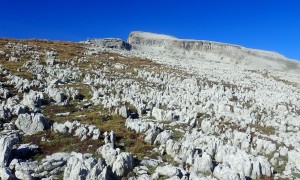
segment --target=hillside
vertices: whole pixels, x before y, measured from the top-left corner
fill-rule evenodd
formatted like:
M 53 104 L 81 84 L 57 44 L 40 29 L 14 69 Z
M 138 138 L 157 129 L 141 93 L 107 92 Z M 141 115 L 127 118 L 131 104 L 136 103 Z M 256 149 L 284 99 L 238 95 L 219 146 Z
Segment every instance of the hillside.
M 251 49 L 235 45 L 206 41 L 184 40 L 169 36 L 140 32 L 134 32 L 130 34 L 127 42 L 115 38 L 99 39 L 92 39 L 78 43 L 64 41 L 0 39 L 0 114 L 1 126 L 0 145 L 4 148 L 0 149 L 0 179 L 16 178 L 21 179 L 180 179 L 295 179 L 300 178 L 300 63 L 286 58 L 278 53 Z

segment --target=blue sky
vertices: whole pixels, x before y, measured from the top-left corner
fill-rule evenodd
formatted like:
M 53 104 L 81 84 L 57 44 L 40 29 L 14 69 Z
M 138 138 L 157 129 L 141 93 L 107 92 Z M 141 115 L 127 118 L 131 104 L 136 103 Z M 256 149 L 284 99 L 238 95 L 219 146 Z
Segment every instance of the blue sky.
M 167 34 L 182 38 L 209 40 L 242 45 L 247 47 L 275 51 L 283 54 L 287 57 L 300 60 L 300 0 L 225 0 L 180 0 L 146 0 L 142 1 L 134 0 L 87 0 L 83 1 L 69 0 L 0 0 L 0 37 L 25 38 L 41 38 L 45 39 L 79 41 L 89 38 L 120 37 L 118 38 L 126 39 L 130 31 L 136 30 Z

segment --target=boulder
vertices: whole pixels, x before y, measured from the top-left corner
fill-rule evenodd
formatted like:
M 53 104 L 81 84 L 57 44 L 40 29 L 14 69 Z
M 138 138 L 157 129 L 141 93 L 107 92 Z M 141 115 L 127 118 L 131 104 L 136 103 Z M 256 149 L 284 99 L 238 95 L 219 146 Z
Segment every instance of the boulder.
M 102 39 L 89 39 L 87 42 L 97 46 L 100 47 L 105 48 L 118 49 L 129 50 L 131 49 L 131 45 L 130 44 L 126 42 L 121 39 L 115 38 L 106 38 Z
M 105 161 L 108 166 L 112 166 L 119 152 L 118 148 L 116 151 L 113 147 L 112 144 L 108 143 L 100 147 L 97 151 L 101 154 Z
M 241 179 L 238 173 L 237 172 L 233 172 L 228 166 L 225 166 L 221 164 L 220 164 L 216 166 L 213 173 L 214 176 L 219 179 L 241 180 Z
M 165 114 L 164 110 L 160 109 L 156 107 L 155 106 L 152 110 L 152 115 L 155 119 L 159 121 L 169 120 L 171 119 L 167 119 L 165 118 Z
M 67 163 L 67 162 L 70 157 L 70 153 L 60 152 L 58 152 L 51 155 L 45 157 L 47 158 L 42 159 L 42 167 L 44 167 L 40 169 L 48 170 L 49 171 L 54 169 L 59 166 L 62 166 Z
M 213 166 L 212 160 L 210 156 L 211 155 L 209 155 L 205 152 L 204 152 L 201 157 L 197 154 L 194 158 L 194 163 L 193 165 L 196 171 L 198 171 L 202 173 L 208 173 L 212 172 Z
M 34 175 L 33 173 L 37 170 L 38 166 L 38 162 L 36 161 L 26 161 L 24 162 L 16 162 L 15 167 L 15 176 L 19 179 L 34 179 L 33 175 Z
M 137 119 L 127 118 L 125 124 L 126 127 L 135 131 L 138 133 L 141 133 L 147 131 L 150 127 L 148 122 L 140 120 L 141 119 Z
M 126 175 L 128 173 L 133 170 L 134 166 L 134 159 L 131 153 L 123 152 L 119 154 L 116 159 L 113 163 L 112 168 L 113 173 L 119 177 Z
M 166 130 L 158 134 L 154 142 L 154 144 L 165 144 L 168 140 L 172 138 L 172 131 Z
M 34 114 L 30 114 L 26 113 L 27 114 L 20 114 L 15 122 L 16 127 L 21 130 L 26 134 L 31 135 L 44 130 L 48 127 L 49 123 L 44 117 L 42 114 L 38 113 Z
M 0 151 L 0 168 L 3 168 L 7 166 L 9 164 L 7 164 L 14 144 L 18 141 L 18 137 L 15 135 L 3 135 L 5 136 L 0 136 L 0 146 L 2 147 Z
M 53 122 L 52 130 L 57 133 L 67 133 L 68 131 L 68 129 L 66 125 L 64 124 L 59 123 L 55 122 L 54 124 Z
M 64 180 L 73 180 L 92 179 L 96 179 L 100 178 L 101 172 L 103 171 L 104 167 L 104 166 L 101 160 L 97 160 L 93 158 L 92 158 L 90 154 L 84 154 L 72 152 L 70 157 L 67 163 L 67 165 L 64 171 Z
M 165 165 L 167 166 L 158 166 L 155 171 L 157 173 L 162 176 L 173 177 L 177 176 L 178 177 L 180 178 L 183 177 L 184 173 L 183 175 L 182 169 L 180 169 L 180 168 L 169 165 Z
M 154 128 L 156 127 L 152 128 L 149 129 L 145 132 L 146 136 L 144 139 L 144 141 L 148 143 L 153 144 L 157 136 L 160 132 L 160 129 L 158 128 Z
M 128 111 L 126 107 L 127 106 L 123 106 L 121 107 L 120 108 L 118 114 L 125 118 L 129 117 L 128 116 Z
M 30 91 L 29 93 L 24 93 L 22 102 L 21 103 L 26 106 L 27 106 L 31 109 L 35 109 L 35 107 L 38 107 L 42 105 L 43 103 L 44 97 L 42 92 L 39 92 L 31 90 Z
M 81 141 L 85 140 L 87 137 L 88 129 L 82 125 L 76 129 L 75 132 L 74 136 L 76 136 L 82 139 L 81 140 Z

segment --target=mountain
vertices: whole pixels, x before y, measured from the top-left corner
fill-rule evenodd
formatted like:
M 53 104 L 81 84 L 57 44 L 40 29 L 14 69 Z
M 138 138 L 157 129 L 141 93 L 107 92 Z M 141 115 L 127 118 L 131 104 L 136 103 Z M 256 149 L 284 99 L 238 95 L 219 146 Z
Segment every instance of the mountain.
M 300 179 L 300 85 L 299 62 L 288 59 L 277 53 L 251 49 L 235 45 L 205 41 L 179 39 L 171 36 L 142 32 L 131 32 L 127 42 L 117 38 L 91 39 L 77 43 L 72 42 L 31 39 L 23 40 L 0 38 L 0 144 L 2 148 L 0 152 L 0 179 L 135 179 Z
M 252 49 L 246 48 L 241 46 L 228 44 L 209 41 L 180 39 L 170 36 L 151 33 L 145 32 L 131 32 L 128 38 L 128 43 L 132 45 L 135 49 L 140 50 L 143 52 L 151 53 L 157 56 L 161 56 L 163 55 L 167 57 L 172 58 L 175 60 L 184 59 L 194 59 L 201 62 L 205 61 L 209 61 L 211 63 L 216 63 L 227 64 L 235 66 L 237 65 L 244 67 L 248 69 L 271 70 L 276 70 L 285 72 L 300 73 L 300 62 L 293 60 L 288 59 L 282 55 L 274 52 Z

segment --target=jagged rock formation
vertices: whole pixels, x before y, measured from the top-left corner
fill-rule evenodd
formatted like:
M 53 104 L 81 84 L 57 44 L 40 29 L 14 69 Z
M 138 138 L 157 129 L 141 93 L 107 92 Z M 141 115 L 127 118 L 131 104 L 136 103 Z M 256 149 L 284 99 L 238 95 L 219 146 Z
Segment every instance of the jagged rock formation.
M 115 38 L 107 38 L 103 39 L 90 39 L 86 42 L 95 46 L 97 46 L 102 48 L 117 49 L 125 50 L 129 50 L 131 49 L 131 45 L 125 42 L 121 39 Z

